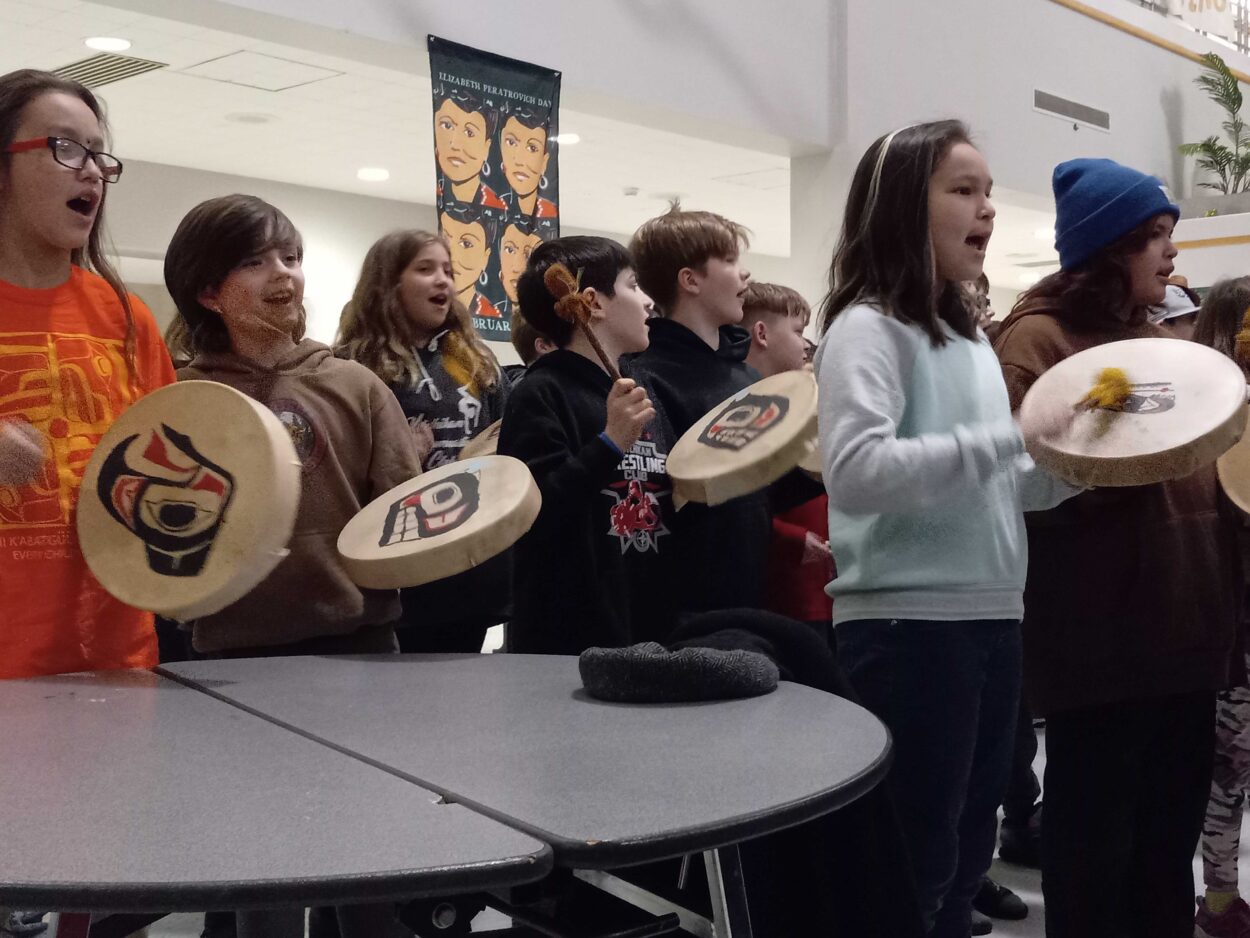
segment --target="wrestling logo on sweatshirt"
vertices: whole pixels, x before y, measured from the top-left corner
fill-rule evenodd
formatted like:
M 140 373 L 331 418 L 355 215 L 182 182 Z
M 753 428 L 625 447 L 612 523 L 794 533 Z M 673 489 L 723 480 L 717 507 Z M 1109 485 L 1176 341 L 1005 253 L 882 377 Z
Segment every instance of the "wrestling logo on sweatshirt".
M 659 551 L 659 537 L 670 532 L 662 520 L 660 497 L 668 492 L 666 467 L 667 455 L 659 450 L 655 442 L 639 439 L 619 464 L 623 478 L 602 492 L 614 499 L 609 511 L 610 525 L 608 533 L 619 538 L 622 554 L 632 548 L 640 552 Z
M 699 442 L 714 448 L 737 451 L 742 449 L 782 421 L 788 410 L 789 400 L 783 396 L 771 395 L 746 394 L 728 404 L 705 428 L 698 437 Z

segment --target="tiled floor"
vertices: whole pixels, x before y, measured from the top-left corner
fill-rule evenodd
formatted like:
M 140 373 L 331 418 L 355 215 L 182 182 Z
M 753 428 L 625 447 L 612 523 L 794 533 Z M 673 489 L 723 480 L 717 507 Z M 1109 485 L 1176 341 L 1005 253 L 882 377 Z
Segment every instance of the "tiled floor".
M 996 860 L 991 875 L 1000 883 L 1010 888 L 1022 897 L 1031 910 L 1028 918 L 1019 922 L 995 921 L 993 934 L 1002 938 L 1042 938 L 1045 933 L 1040 880 L 1040 874 L 1036 871 L 1002 863 Z M 149 929 L 150 938 L 198 938 L 202 919 L 202 915 L 172 915 Z M 1241 878 L 1243 894 L 1250 895 L 1250 830 L 1242 842 Z M 508 923 L 497 913 L 485 912 L 474 921 L 475 931 L 502 927 Z M 1040 776 L 1045 764 L 1045 740 L 1043 732 L 1039 736 L 1039 752 L 1035 767 Z M 1196 890 L 1201 892 L 1201 867 L 1199 859 L 1194 860 Z

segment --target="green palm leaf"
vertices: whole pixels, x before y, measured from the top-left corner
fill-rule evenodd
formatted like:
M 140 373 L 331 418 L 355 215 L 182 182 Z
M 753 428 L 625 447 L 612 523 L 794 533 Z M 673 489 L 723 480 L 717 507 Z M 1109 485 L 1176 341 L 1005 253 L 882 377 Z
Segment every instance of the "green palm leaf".
M 1202 56 L 1203 73 L 1193 80 L 1225 113 L 1226 118 L 1220 126 L 1232 148 L 1213 135 L 1199 142 L 1182 144 L 1178 149 L 1183 155 L 1197 158 L 1196 164 L 1199 169 L 1217 178 L 1218 182 L 1201 182 L 1200 186 L 1229 194 L 1250 188 L 1250 131 L 1240 115 L 1243 98 L 1238 78 L 1218 54 L 1208 52 Z

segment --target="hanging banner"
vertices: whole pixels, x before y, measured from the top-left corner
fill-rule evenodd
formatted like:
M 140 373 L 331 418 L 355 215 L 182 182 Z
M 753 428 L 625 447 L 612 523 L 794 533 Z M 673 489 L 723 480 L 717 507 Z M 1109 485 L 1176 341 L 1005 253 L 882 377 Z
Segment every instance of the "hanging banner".
M 1236 31 L 1234 12 L 1234 0 L 1168 0 L 1168 13 L 1179 17 L 1192 28 L 1227 39 L 1235 39 Z
M 516 282 L 536 244 L 559 236 L 558 152 L 556 143 L 561 73 L 429 36 L 436 171 L 436 202 L 440 231 L 450 244 L 455 290 L 472 315 L 473 324 L 486 340 L 509 341 L 510 319 L 516 308 Z

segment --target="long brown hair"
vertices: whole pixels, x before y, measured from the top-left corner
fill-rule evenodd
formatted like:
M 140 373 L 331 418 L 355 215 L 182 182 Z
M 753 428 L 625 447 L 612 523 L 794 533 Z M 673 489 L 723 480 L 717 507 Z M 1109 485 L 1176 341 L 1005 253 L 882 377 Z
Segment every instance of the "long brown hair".
M 1250 276 L 1223 279 L 1214 284 L 1203 299 L 1196 321 L 1193 340 L 1217 350 L 1236 362 L 1236 336 L 1242 329 L 1245 317 L 1250 308 Z M 1245 363 L 1237 362 L 1247 371 Z
M 4 151 L 13 143 L 25 109 L 34 100 L 46 94 L 63 93 L 77 98 L 87 105 L 100 124 L 102 134 L 108 139 L 109 129 L 103 106 L 90 90 L 78 82 L 60 77 L 48 72 L 31 69 L 22 69 L 0 76 L 0 166 L 7 173 L 13 156 Z M 110 186 L 104 185 L 101 200 L 85 247 L 73 249 L 70 258 L 72 264 L 95 273 L 107 282 L 116 295 L 123 309 L 125 320 L 124 350 L 131 381 L 136 382 L 136 329 L 133 310 L 128 293 L 119 275 L 108 258 L 105 248 L 105 209 Z
M 1024 292 L 1018 299 L 1012 311 L 1013 316 L 1017 313 L 1046 312 L 1064 320 L 1069 325 L 1078 329 L 1115 314 L 1124 308 L 1131 295 L 1132 286 L 1128 259 L 1145 248 L 1154 230 L 1155 216 L 1143 222 L 1075 268 L 1052 273 Z
M 961 121 L 947 120 L 909 126 L 881 137 L 871 145 L 860 160 L 851 183 L 841 234 L 832 259 L 828 292 L 820 306 L 818 321 L 822 335 L 843 310 L 859 303 L 871 305 L 888 317 L 920 327 L 935 346 L 944 344 L 947 338 L 942 328 L 943 321 L 960 336 L 976 340 L 976 323 L 959 284 L 938 281 L 930 237 L 928 203 L 930 180 L 941 161 L 957 143 L 970 143 L 969 131 Z
M 343 309 L 336 344 L 341 354 L 364 365 L 388 383 L 413 382 L 420 380 L 421 371 L 416 351 L 419 339 L 403 306 L 401 295 L 401 275 L 421 250 L 433 242 L 449 247 L 441 236 L 421 230 L 410 229 L 391 232 L 374 243 L 367 253 L 352 297 Z M 472 326 L 469 312 L 453 294 L 447 316 L 442 325 L 447 332 L 442 341 L 444 367 L 453 380 L 475 392 L 496 387 L 502 373 L 495 357 Z

